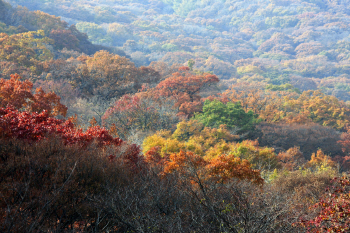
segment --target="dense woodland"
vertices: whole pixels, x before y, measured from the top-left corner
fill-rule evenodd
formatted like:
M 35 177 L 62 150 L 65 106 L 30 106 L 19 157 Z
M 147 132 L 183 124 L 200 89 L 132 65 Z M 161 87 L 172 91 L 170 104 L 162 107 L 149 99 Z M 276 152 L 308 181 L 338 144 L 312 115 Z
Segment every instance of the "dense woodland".
M 314 0 L 261 0 L 257 1 L 223 0 L 32 0 L 0 0 L 0 232 L 298 232 L 350 232 L 350 76 L 350 1 Z

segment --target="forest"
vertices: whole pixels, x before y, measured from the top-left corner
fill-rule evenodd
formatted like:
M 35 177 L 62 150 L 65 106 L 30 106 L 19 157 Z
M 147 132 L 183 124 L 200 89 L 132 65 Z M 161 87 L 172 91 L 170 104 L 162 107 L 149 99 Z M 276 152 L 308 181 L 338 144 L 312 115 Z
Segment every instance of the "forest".
M 307 232 L 350 232 L 350 0 L 344 0 L 42 0 L 0 0 L 0 232 Z

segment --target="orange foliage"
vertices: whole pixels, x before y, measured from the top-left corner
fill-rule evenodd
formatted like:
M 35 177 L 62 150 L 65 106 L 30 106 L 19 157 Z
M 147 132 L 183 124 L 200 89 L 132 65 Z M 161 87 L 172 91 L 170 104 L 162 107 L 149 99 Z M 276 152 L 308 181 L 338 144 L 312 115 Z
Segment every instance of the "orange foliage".
M 189 151 L 185 152 L 181 150 L 179 153 L 175 153 L 169 156 L 169 160 L 165 165 L 164 169 L 164 173 L 171 173 L 175 171 L 179 172 L 183 174 L 187 174 L 189 176 L 194 176 L 198 174 L 191 174 L 191 170 L 195 172 L 199 170 L 203 167 L 207 165 L 207 161 L 204 160 L 201 156 L 197 155 L 194 153 Z
M 335 162 L 328 156 L 324 154 L 322 150 L 318 150 L 317 153 L 313 153 L 311 157 L 311 159 L 306 165 L 307 167 L 314 168 L 318 168 L 322 166 L 323 167 L 329 167 L 334 168 L 337 166 Z
M 260 171 L 252 169 L 250 163 L 245 159 L 241 160 L 240 158 L 235 157 L 231 154 L 227 155 L 221 155 L 213 158 L 207 166 L 208 171 L 210 176 L 219 182 L 224 182 L 229 180 L 233 178 L 236 178 L 240 180 L 247 180 L 257 184 L 263 184 L 264 180 L 260 177 Z
M 67 107 L 60 103 L 60 97 L 55 94 L 54 92 L 46 93 L 41 88 L 37 88 L 34 95 L 31 91 L 34 85 L 28 80 L 21 81 L 21 77 L 17 74 L 11 76 L 10 80 L 0 79 L 0 107 L 6 107 L 7 105 L 11 105 L 17 109 L 25 108 L 27 110 L 31 112 L 40 112 L 44 110 L 48 111 L 49 114 L 53 116 L 61 115 L 65 116 L 67 112 Z
M 303 155 L 303 154 L 298 147 L 293 147 L 284 152 L 280 152 L 277 157 L 278 160 L 281 165 L 286 169 L 290 171 L 292 171 L 296 169 L 305 163 L 306 163 L 306 161 Z
M 233 155 L 221 155 L 214 158 L 210 160 L 206 160 L 202 157 L 190 151 L 186 152 L 181 150 L 179 153 L 175 153 L 169 156 L 169 161 L 166 162 L 164 168 L 164 174 L 178 172 L 182 175 L 194 182 L 198 182 L 202 179 L 206 180 L 210 179 L 216 182 L 222 183 L 227 182 L 235 178 L 241 180 L 247 180 L 253 183 L 258 184 L 263 184 L 264 180 L 260 177 L 260 171 L 252 169 L 250 164 L 247 160 L 238 158 Z
M 253 84 L 242 82 L 234 85 L 228 90 L 223 93 L 223 96 L 232 102 L 240 102 L 244 110 L 247 112 L 251 110 L 261 118 L 268 122 L 272 122 L 280 120 L 282 117 L 282 112 L 280 109 L 283 103 L 282 95 L 291 95 L 289 93 L 266 91 L 263 90 L 263 84 Z
M 24 81 L 20 81 L 20 76 L 17 74 L 13 75 L 11 75 L 11 79 L 10 80 L 0 79 L 0 105 L 1 107 L 5 107 L 9 104 L 10 104 L 17 109 L 19 109 L 27 105 L 27 100 L 30 99 L 32 100 L 33 98 L 31 91 L 33 85 L 30 81 L 26 80 Z

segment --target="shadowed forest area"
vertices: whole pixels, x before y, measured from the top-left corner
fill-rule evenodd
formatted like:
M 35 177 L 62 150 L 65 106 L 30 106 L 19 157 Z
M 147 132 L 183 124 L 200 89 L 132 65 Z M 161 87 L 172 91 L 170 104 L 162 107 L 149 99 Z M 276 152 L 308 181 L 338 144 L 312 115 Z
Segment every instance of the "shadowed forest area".
M 0 0 L 0 232 L 298 232 L 350 232 L 350 48 L 350 1 L 314 0 L 261 0 L 257 1 L 229 0 L 34 0 Z

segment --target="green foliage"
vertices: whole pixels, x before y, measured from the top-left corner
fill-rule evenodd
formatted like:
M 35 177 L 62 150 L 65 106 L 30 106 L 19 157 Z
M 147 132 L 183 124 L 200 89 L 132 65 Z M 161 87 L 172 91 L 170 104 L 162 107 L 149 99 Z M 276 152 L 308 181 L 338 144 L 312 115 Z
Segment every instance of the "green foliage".
M 178 50 L 177 46 L 173 44 L 169 43 L 162 45 L 162 50 L 170 52 L 173 52 Z
M 255 114 L 250 110 L 246 113 L 242 107 L 240 102 L 233 103 L 229 102 L 226 104 L 216 100 L 213 101 L 205 100 L 202 113 L 197 113 L 194 118 L 195 119 L 203 123 L 205 126 L 217 128 L 221 125 L 226 125 L 229 129 L 233 129 L 238 130 L 239 133 L 244 133 L 254 129 L 254 125 L 258 122 L 258 115 Z
M 269 18 L 271 17 L 267 17 L 265 21 L 265 24 L 271 27 L 279 27 L 281 28 L 294 27 L 298 24 L 299 20 L 293 16 L 277 17 L 273 16 L 275 17 Z
M 284 91 L 295 92 L 299 94 L 301 94 L 301 91 L 297 88 L 296 88 L 292 85 L 288 83 L 286 84 L 276 85 L 270 84 L 265 87 L 266 89 L 274 91 Z
M 8 26 L 4 23 L 1 23 L 0 21 L 0 33 L 5 33 L 9 35 L 11 35 L 17 33 L 17 28 L 13 26 Z
M 179 15 L 183 16 L 187 16 L 188 13 L 193 10 L 198 6 L 201 1 L 199 0 L 163 0 L 164 2 L 169 4 L 172 5 L 173 8 L 175 12 Z
M 188 62 L 188 66 L 192 72 L 193 69 L 194 64 L 195 66 L 195 61 L 192 59 L 191 58 Z
M 80 22 L 76 24 L 76 26 L 78 30 L 88 34 L 89 36 L 89 40 L 94 43 L 99 44 L 109 45 L 112 43 L 112 39 L 109 35 L 108 37 L 107 34 L 106 30 L 97 24 L 93 23 L 85 22 Z

